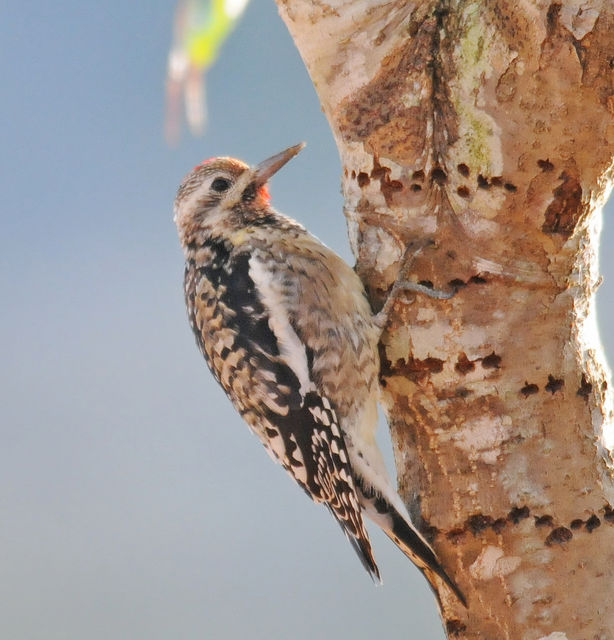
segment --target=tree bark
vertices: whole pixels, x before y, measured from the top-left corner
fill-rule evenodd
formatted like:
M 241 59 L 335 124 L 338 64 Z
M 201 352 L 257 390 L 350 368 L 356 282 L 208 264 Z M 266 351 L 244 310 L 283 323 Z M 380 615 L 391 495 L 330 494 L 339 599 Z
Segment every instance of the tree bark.
M 467 611 L 442 588 L 444 625 L 450 638 L 573 640 L 614 639 L 614 466 L 609 447 L 614 436 L 607 371 L 596 327 L 593 298 L 598 285 L 597 254 L 601 209 L 612 181 L 614 140 L 614 5 L 611 0 L 496 1 L 277 0 L 278 7 L 306 64 L 335 137 L 342 161 L 345 211 L 358 270 L 377 308 L 394 280 L 407 243 L 425 247 L 410 266 L 413 280 L 458 293 L 446 301 L 410 293 L 397 303 L 381 343 L 381 382 L 395 449 L 400 489 L 413 515 L 468 598 Z

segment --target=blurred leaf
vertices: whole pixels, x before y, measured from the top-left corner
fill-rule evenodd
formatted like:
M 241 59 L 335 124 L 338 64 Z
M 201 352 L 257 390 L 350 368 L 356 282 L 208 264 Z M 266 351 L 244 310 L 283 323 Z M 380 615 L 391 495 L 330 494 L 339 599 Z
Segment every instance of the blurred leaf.
M 189 129 L 195 135 L 202 135 L 205 129 L 207 117 L 206 106 L 205 76 L 207 71 L 215 62 L 222 46 L 247 6 L 249 0 L 179 0 L 175 15 L 173 41 L 168 58 L 167 81 L 167 108 L 165 130 L 167 141 L 171 144 L 177 143 L 181 132 L 182 114 L 182 101 L 185 108 L 185 115 Z

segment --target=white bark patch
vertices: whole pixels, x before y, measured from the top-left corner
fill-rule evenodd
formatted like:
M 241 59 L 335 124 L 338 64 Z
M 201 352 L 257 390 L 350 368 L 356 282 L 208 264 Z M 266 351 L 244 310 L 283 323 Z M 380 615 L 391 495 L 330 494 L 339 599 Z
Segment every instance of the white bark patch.
M 488 342 L 490 337 L 484 327 L 473 325 L 468 325 L 463 328 L 463 349 L 466 355 L 469 360 L 475 360 L 486 356 L 494 350 L 496 352 L 495 346 Z
M 392 236 L 382 229 L 376 229 L 370 228 L 367 234 L 376 234 L 375 244 L 378 248 L 375 262 L 375 266 L 378 271 L 383 272 L 391 265 L 400 260 L 401 256 L 401 250 L 398 242 Z
M 504 556 L 503 549 L 490 545 L 485 548 L 474 562 L 469 569 L 472 576 L 479 580 L 490 580 L 496 577 L 502 577 L 516 570 L 519 566 L 521 562 L 521 558 L 516 556 Z
M 554 582 L 552 573 L 540 567 L 531 567 L 531 560 L 529 557 L 522 569 L 509 576 L 508 581 L 509 591 L 515 599 L 514 610 L 516 620 L 522 624 L 527 624 L 530 620 L 534 620 L 536 604 L 547 602 L 556 592 L 557 586 Z M 540 618 L 542 623 L 546 624 L 548 619 L 553 615 L 553 608 L 541 608 Z
M 467 208 L 463 214 L 464 227 L 469 235 L 475 238 L 495 236 L 498 233 L 500 233 L 500 225 L 496 222 L 489 220 L 481 214 L 482 209 L 478 210 L 471 208 Z M 498 201 L 502 204 L 504 200 L 504 195 L 502 192 Z M 463 200 L 459 195 L 456 199 L 459 204 Z M 478 198 L 480 194 L 476 194 L 474 200 Z M 496 207 L 493 211 L 497 211 Z
M 450 436 L 457 447 L 488 464 L 496 464 L 498 457 L 501 453 L 501 444 L 511 436 L 512 420 L 510 416 L 483 416 L 472 422 L 467 423 L 455 433 Z
M 444 320 L 435 322 L 429 322 L 422 325 L 414 325 L 411 329 L 412 347 L 413 345 L 412 355 L 416 358 L 421 359 L 425 359 L 429 357 L 439 358 L 445 361 L 448 357 L 448 352 L 449 348 L 445 338 L 453 333 L 453 328 L 447 319 Z
M 590 4 L 583 0 L 570 0 L 561 7 L 560 18 L 561 23 L 573 34 L 574 38 L 581 40 L 588 32 L 592 30 L 599 15 L 599 10 L 595 8 L 590 8 Z
M 394 358 L 403 358 L 406 362 L 409 358 L 411 347 L 411 332 L 409 326 L 399 327 L 397 331 L 390 335 L 387 349 L 390 354 L 394 354 Z
M 416 317 L 416 321 L 421 323 L 432 322 L 437 319 L 437 315 L 434 309 L 424 307 L 417 310 Z
M 537 508 L 542 508 L 549 504 L 549 497 L 542 484 L 534 482 L 534 476 L 532 466 L 532 462 L 526 455 L 521 452 L 512 452 L 504 461 L 504 463 L 498 471 L 501 481 L 502 486 L 508 497 L 511 503 L 531 503 Z
M 563 632 L 557 631 L 549 634 L 550 635 L 540 637 L 538 640 L 569 640 L 567 635 Z

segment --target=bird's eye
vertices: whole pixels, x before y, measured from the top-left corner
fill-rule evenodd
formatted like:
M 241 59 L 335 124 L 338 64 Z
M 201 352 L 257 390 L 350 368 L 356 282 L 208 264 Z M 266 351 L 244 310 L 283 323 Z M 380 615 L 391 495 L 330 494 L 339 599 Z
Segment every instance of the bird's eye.
M 224 178 L 215 178 L 211 184 L 211 188 L 215 191 L 220 193 L 226 191 L 230 186 L 230 181 Z

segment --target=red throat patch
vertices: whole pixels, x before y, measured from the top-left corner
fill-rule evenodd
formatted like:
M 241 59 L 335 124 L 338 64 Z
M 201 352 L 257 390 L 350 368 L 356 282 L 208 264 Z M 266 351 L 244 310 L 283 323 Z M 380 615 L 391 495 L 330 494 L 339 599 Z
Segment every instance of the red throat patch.
M 264 200 L 265 204 L 269 204 L 271 200 L 271 196 L 267 184 L 266 184 L 261 187 L 260 188 L 258 192 L 258 199 Z

